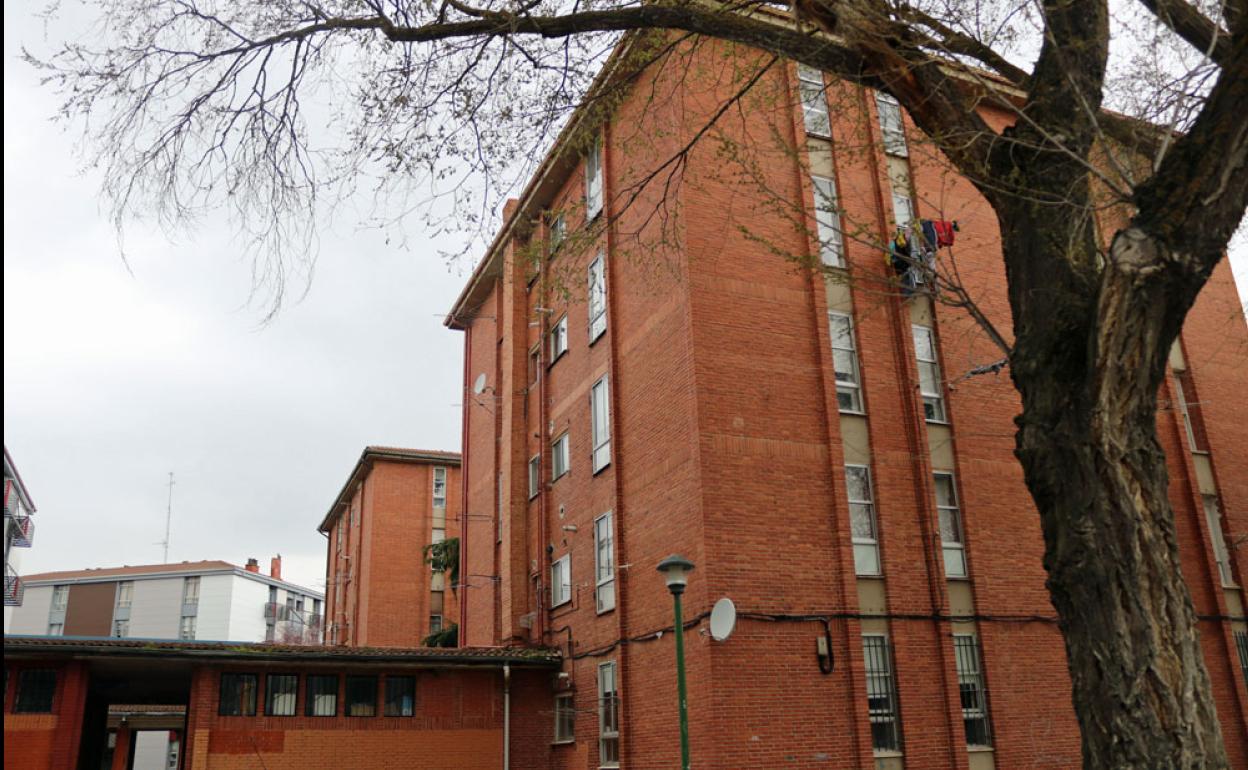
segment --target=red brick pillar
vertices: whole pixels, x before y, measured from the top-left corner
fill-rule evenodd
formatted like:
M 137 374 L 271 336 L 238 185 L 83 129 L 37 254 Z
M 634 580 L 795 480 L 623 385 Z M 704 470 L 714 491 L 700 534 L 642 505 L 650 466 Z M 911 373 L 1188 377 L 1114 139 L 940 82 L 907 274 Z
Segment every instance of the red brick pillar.
M 130 749 L 132 737 L 132 731 L 127 725 L 123 724 L 117 730 L 114 750 L 112 758 L 111 770 L 128 770 L 130 759 Z
M 57 717 L 53 747 L 48 767 L 76 770 L 84 720 L 89 677 L 85 664 L 80 662 L 69 662 L 58 671 L 58 690 L 54 703 L 54 711 Z

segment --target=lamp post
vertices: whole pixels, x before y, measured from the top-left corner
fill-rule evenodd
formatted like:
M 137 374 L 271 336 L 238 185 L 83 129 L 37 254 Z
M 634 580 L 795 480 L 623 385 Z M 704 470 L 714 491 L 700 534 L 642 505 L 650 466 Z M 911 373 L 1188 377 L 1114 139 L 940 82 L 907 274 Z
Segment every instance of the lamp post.
M 681 597 L 687 585 L 688 575 L 694 568 L 694 564 L 681 555 L 671 555 L 657 565 L 657 569 L 664 574 L 666 584 L 674 599 L 675 633 L 678 691 L 679 719 L 681 746 L 681 770 L 690 770 L 690 757 L 683 641 L 683 625 Z

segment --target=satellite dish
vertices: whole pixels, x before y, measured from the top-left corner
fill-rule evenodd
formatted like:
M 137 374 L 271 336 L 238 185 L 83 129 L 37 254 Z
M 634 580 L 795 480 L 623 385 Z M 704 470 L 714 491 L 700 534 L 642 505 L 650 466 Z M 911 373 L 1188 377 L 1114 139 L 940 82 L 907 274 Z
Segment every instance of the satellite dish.
M 485 373 L 480 373 L 475 380 L 473 384 L 473 393 L 478 396 L 484 392 L 486 385 L 486 377 Z
M 716 641 L 722 642 L 727 640 L 734 631 L 737 617 L 735 606 L 731 599 L 724 597 L 716 602 L 711 612 L 709 622 L 711 637 Z

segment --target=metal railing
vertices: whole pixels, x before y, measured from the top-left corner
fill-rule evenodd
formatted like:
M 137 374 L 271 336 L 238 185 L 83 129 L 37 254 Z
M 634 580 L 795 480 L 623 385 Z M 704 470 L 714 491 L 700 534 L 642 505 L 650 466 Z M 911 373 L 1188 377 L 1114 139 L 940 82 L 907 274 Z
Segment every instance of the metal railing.
M 24 583 L 11 566 L 6 564 L 5 569 L 4 596 L 4 606 L 21 606 L 24 594 Z

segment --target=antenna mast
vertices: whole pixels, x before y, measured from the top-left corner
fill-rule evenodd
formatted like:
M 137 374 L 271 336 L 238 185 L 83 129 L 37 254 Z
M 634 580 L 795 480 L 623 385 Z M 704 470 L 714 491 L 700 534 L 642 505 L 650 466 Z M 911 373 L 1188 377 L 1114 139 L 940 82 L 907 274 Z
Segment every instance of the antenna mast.
M 166 520 L 166 530 L 164 540 L 159 544 L 163 546 L 163 563 L 168 563 L 168 555 L 170 540 L 170 535 L 172 508 L 172 497 L 173 487 L 175 483 L 173 472 L 169 472 L 168 487 L 168 498 Z

